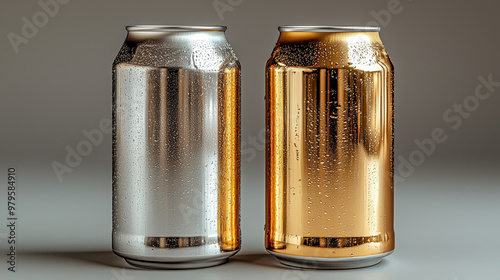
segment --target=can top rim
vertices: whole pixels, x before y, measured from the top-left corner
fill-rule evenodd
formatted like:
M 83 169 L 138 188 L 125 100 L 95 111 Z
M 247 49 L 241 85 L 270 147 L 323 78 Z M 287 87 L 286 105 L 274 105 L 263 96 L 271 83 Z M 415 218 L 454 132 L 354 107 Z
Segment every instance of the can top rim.
M 279 26 L 278 29 L 281 32 L 330 32 L 334 33 L 347 32 L 379 32 L 381 27 L 371 26 Z
M 197 26 L 183 25 L 133 25 L 129 26 L 125 26 L 127 31 L 153 31 L 159 32 L 157 31 L 168 32 L 186 32 L 207 31 L 224 31 L 228 28 L 225 26 L 218 26 L 212 25 L 214 26 L 204 25 Z

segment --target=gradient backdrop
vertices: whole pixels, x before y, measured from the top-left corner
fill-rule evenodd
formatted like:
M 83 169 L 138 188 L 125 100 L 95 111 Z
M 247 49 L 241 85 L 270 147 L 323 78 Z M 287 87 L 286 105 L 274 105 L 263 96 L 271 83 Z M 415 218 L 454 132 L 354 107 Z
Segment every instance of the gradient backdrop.
M 2 1 L 0 8 L 0 82 L 2 99 L 0 103 L 0 246 L 3 256 L 7 246 L 7 167 L 17 167 L 18 273 L 8 272 L 5 257 L 0 257 L 0 275 L 29 279 L 58 276 L 63 279 L 165 279 L 171 273 L 176 278 L 188 277 L 223 278 L 239 272 L 243 278 L 317 279 L 341 276 L 346 279 L 496 279 L 500 273 L 498 267 L 500 196 L 500 118 L 500 51 L 499 19 L 500 1 L 413 1 L 409 0 L 355 1 L 259 1 L 252 0 L 166 1 L 120 1 L 74 0 Z M 109 253 L 111 240 L 111 134 L 104 132 L 102 141 L 69 172 L 58 178 L 52 166 L 54 162 L 65 163 L 67 148 L 74 149 L 85 139 L 83 132 L 98 129 L 100 120 L 111 118 L 111 65 L 126 35 L 125 26 L 135 24 L 228 25 L 227 36 L 242 64 L 242 213 L 243 249 L 235 260 L 221 267 L 186 272 L 151 272 L 125 269 L 121 260 Z M 401 179 L 396 184 L 396 252 L 378 267 L 346 272 L 292 272 L 281 268 L 265 254 L 263 246 L 264 206 L 264 157 L 262 132 L 264 128 L 264 66 L 279 35 L 278 25 L 367 25 L 381 25 L 381 37 L 395 65 L 396 75 L 396 173 Z M 432 136 L 436 128 L 446 135 L 443 143 L 424 141 Z M 423 153 L 416 142 L 427 142 L 427 154 Z M 44 3 L 58 3 L 44 10 Z M 96 277 L 86 274 L 90 268 Z

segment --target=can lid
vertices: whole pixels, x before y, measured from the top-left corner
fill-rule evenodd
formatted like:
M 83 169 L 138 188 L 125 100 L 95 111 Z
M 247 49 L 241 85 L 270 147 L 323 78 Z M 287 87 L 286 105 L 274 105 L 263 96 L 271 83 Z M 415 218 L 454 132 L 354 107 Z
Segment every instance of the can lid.
M 333 33 L 348 32 L 379 32 L 381 27 L 371 26 L 279 26 L 278 29 L 281 32 L 329 32 Z
M 198 26 L 178 25 L 133 25 L 129 26 L 125 26 L 127 31 L 146 31 L 157 32 L 161 31 L 166 32 L 185 32 L 208 31 L 224 31 L 228 28 L 225 26 Z

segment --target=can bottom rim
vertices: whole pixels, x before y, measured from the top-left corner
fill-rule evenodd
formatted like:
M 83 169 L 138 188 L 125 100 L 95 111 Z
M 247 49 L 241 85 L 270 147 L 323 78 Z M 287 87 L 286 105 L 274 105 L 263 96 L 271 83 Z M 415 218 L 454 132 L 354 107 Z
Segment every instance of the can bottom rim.
M 359 257 L 335 258 L 309 257 L 304 257 L 279 253 L 269 250 L 266 251 L 277 258 L 280 263 L 284 265 L 298 268 L 317 269 L 329 269 L 333 270 L 338 269 L 351 269 L 367 267 L 376 265 L 381 262 L 383 258 L 394 252 L 392 251 L 376 255 Z
M 207 255 L 202 257 L 198 256 L 191 256 L 182 258 L 171 256 L 157 257 L 134 255 L 124 253 L 113 250 L 116 255 L 125 259 L 126 262 L 131 265 L 136 267 L 148 269 L 171 269 L 176 270 L 200 268 L 210 267 L 220 265 L 226 263 L 230 257 L 234 256 L 240 249 L 230 252 L 226 252 L 216 255 Z
M 229 257 L 224 257 L 220 259 L 211 259 L 200 261 L 193 261 L 172 263 L 166 262 L 156 262 L 144 261 L 126 258 L 125 259 L 126 262 L 131 265 L 139 268 L 154 269 L 171 269 L 175 270 L 190 269 L 211 267 L 220 265 L 229 261 Z

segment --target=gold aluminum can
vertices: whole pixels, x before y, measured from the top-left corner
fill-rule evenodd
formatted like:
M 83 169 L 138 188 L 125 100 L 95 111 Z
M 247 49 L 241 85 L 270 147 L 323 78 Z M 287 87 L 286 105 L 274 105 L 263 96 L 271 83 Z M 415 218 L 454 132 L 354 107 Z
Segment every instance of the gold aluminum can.
M 380 39 L 378 27 L 283 26 L 278 41 L 266 66 L 266 212 L 265 241 L 266 249 L 282 263 L 291 266 L 324 269 L 336 269 L 355 268 L 374 265 L 394 250 L 395 238 L 393 225 L 394 199 L 393 161 L 394 139 L 394 76 L 393 65 Z

